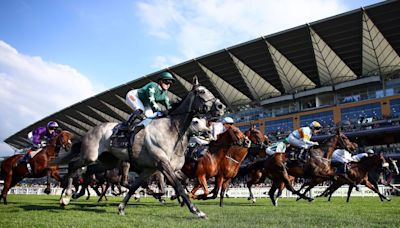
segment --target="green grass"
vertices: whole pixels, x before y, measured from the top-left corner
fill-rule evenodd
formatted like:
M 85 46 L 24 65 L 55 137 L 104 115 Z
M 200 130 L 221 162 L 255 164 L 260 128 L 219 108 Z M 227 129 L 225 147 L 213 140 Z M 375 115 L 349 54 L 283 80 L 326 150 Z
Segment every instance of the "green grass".
M 279 199 L 279 207 L 273 207 L 268 198 L 259 199 L 255 205 L 243 198 L 235 199 L 230 198 L 225 200 L 226 204 L 222 209 L 218 205 L 219 200 L 203 201 L 195 201 L 196 205 L 209 216 L 207 220 L 200 220 L 190 213 L 186 207 L 182 208 L 178 206 L 177 202 L 168 200 L 162 205 L 152 198 L 142 199 L 140 203 L 130 202 L 126 209 L 126 216 L 118 216 L 117 207 L 122 198 L 118 197 L 109 197 L 109 201 L 104 203 L 96 203 L 97 197 L 93 197 L 88 201 L 81 199 L 73 202 L 65 209 L 60 208 L 57 196 L 9 195 L 9 205 L 0 204 L 0 227 L 400 227 L 400 197 L 394 197 L 391 202 L 382 202 L 376 197 L 370 198 L 352 197 L 350 203 L 345 203 L 345 198 L 333 198 L 331 202 L 320 198 L 311 203 L 304 201 L 296 202 L 294 198 L 286 199 Z

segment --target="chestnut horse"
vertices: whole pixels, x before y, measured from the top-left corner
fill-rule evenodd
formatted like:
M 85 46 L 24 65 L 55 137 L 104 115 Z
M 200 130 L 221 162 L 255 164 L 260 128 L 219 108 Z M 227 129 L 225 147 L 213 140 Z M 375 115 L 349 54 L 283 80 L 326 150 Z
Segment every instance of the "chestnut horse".
M 233 177 L 235 177 L 239 169 L 241 163 L 247 155 L 249 147 L 251 143 L 239 129 L 233 125 L 223 133 L 219 135 L 217 140 L 211 143 L 208 151 L 203 156 L 199 158 L 197 164 L 192 165 L 192 162 L 186 162 L 182 169 L 183 173 L 190 178 L 197 177 L 197 182 L 191 192 L 191 197 L 194 199 L 213 199 L 217 197 L 219 190 L 221 190 L 220 199 L 220 206 L 223 206 L 223 199 L 225 192 L 229 185 Z M 213 193 L 212 197 L 208 197 L 209 191 L 207 181 L 210 177 L 215 177 L 215 186 L 211 193 Z M 194 195 L 201 186 L 204 190 L 204 194 L 200 195 Z
M 349 186 L 347 198 L 347 202 L 349 202 L 350 197 L 353 187 L 352 183 L 354 182 L 358 184 L 363 184 L 373 191 L 379 195 L 381 201 L 386 200 L 390 201 L 390 199 L 380 193 L 378 188 L 372 183 L 368 180 L 368 173 L 376 169 L 381 169 L 385 167 L 389 166 L 384 157 L 382 152 L 379 154 L 375 154 L 371 156 L 363 158 L 358 162 L 354 162 L 350 163 L 351 168 L 347 172 L 348 177 L 350 178 L 352 182 Z M 332 194 L 340 187 L 345 184 L 349 184 L 348 180 L 341 176 L 332 183 L 326 190 L 317 197 L 324 196 L 329 196 L 329 201 Z
M 45 193 L 50 194 L 50 185 L 49 178 L 52 177 L 60 183 L 61 179 L 57 166 L 49 164 L 49 161 L 54 160 L 56 156 L 60 151 L 61 147 L 68 151 L 72 145 L 71 141 L 72 135 L 69 131 L 63 131 L 53 139 L 50 144 L 43 148 L 41 151 L 28 161 L 32 168 L 32 173 L 30 173 L 25 163 L 16 165 L 17 163 L 24 155 L 20 154 L 14 155 L 8 158 L 2 162 L 1 166 L 1 170 L 0 174 L 4 177 L 4 185 L 0 199 L 4 199 L 4 204 L 7 204 L 7 196 L 9 189 L 13 187 L 24 178 L 39 178 L 47 175 L 48 180 L 46 190 L 45 188 Z

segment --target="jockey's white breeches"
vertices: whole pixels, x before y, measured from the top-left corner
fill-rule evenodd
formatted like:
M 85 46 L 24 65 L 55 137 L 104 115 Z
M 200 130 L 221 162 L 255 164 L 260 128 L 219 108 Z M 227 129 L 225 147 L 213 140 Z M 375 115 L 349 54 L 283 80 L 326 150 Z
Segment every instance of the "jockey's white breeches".
M 296 137 L 291 134 L 288 136 L 288 140 L 289 144 L 290 144 L 295 147 L 300 148 L 308 149 L 314 144 L 309 144 L 311 143 L 305 140 L 296 138 Z
M 145 107 L 142 102 L 139 98 L 138 96 L 137 89 L 136 89 L 128 92 L 126 96 L 126 101 L 129 106 L 134 110 L 142 110 L 146 117 L 151 118 L 153 118 L 157 116 L 157 113 L 154 113 L 151 107 L 147 106 Z

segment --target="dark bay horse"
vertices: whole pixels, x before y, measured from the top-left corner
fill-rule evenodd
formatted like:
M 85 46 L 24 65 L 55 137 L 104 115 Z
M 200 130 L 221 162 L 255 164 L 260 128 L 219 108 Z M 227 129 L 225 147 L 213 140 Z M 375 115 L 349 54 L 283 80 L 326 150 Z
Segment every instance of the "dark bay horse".
M 311 148 L 309 157 L 306 163 L 301 163 L 289 161 L 287 162 L 288 174 L 295 177 L 308 179 L 309 181 L 303 184 L 299 191 L 306 187 L 303 193 L 304 194 L 311 190 L 314 187 L 324 181 L 331 180 L 337 175 L 335 171 L 331 165 L 331 160 L 330 160 L 335 149 L 345 149 L 349 151 L 354 151 L 357 145 L 349 140 L 347 136 L 338 129 L 335 134 L 325 140 L 325 141 L 321 143 L 319 148 Z
M 38 178 L 42 177 L 47 176 L 48 180 L 46 190 L 45 188 L 45 193 L 50 194 L 50 185 L 49 178 L 51 177 L 60 182 L 61 180 L 58 169 L 58 166 L 49 164 L 49 162 L 55 159 L 61 148 L 67 151 L 70 149 L 72 143 L 71 142 L 72 134 L 67 131 L 62 131 L 51 141 L 52 142 L 41 150 L 41 151 L 28 161 L 32 168 L 32 173 L 30 173 L 25 163 L 16 165 L 17 163 L 24 155 L 20 154 L 14 155 L 8 158 L 2 162 L 1 167 L 1 174 L 4 178 L 4 187 L 1 194 L 0 199 L 4 199 L 4 204 L 7 204 L 7 197 L 8 191 L 24 178 Z
M 125 208 L 130 198 L 141 185 L 153 174 L 157 171 L 160 171 L 172 185 L 178 195 L 182 197 L 189 210 L 199 218 L 206 218 L 206 214 L 198 209 L 190 200 L 176 175 L 176 171 L 180 171 L 184 163 L 184 153 L 188 144 L 189 128 L 193 117 L 200 114 L 215 116 L 223 115 L 226 107 L 206 88 L 198 84 L 197 78 L 194 78 L 193 88 L 188 93 L 173 110 L 171 110 L 169 116 L 152 120 L 146 127 L 130 138 L 132 147 L 128 148 L 129 153 L 119 150 L 114 150 L 110 145 L 110 139 L 113 129 L 118 123 L 103 123 L 89 130 L 82 138 L 82 147 L 79 156 L 81 161 L 76 164 L 72 171 L 95 162 L 99 162 L 112 167 L 121 161 L 129 161 L 139 175 L 130 187 L 128 193 L 118 207 L 120 216 L 125 214 Z M 67 204 L 72 193 L 71 189 L 66 191 L 67 197 L 62 199 L 61 204 Z
M 182 169 L 183 173 L 190 178 L 196 178 L 196 183 L 191 192 L 192 199 L 208 199 L 209 189 L 208 190 L 207 180 L 212 177 L 215 177 L 215 187 L 212 192 L 214 194 L 209 198 L 216 198 L 221 188 L 221 193 L 220 206 L 223 206 L 223 196 L 231 180 L 237 173 L 241 164 L 248 152 L 248 148 L 250 145 L 250 141 L 246 140 L 245 135 L 236 127 L 232 125 L 231 127 L 227 129 L 224 133 L 220 134 L 215 142 L 211 142 L 209 149 L 203 156 L 198 159 L 197 164 L 193 164 L 192 162 L 187 162 Z M 194 195 L 201 186 L 204 190 L 204 194 L 200 195 Z
M 353 186 L 352 182 L 359 184 L 363 184 L 373 191 L 378 194 L 382 202 L 385 199 L 389 201 L 387 197 L 380 193 L 378 188 L 371 183 L 368 178 L 368 173 L 376 169 L 381 169 L 388 165 L 382 153 L 379 154 L 375 154 L 371 156 L 363 158 L 358 162 L 351 162 L 351 167 L 347 172 L 348 177 L 352 180 L 350 184 L 347 178 L 346 180 L 342 175 L 336 180 L 322 193 L 317 197 L 324 196 L 329 196 L 329 199 L 334 192 L 340 187 L 345 184 L 349 184 L 348 194 L 347 198 L 347 202 L 349 202 L 350 197 Z

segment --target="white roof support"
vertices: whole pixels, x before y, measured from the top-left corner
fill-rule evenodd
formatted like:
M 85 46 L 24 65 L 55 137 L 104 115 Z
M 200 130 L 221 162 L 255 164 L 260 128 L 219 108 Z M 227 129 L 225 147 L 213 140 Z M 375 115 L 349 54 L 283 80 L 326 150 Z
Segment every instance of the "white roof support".
M 267 44 L 269 52 L 273 60 L 274 64 L 286 93 L 294 93 L 298 91 L 302 91 L 305 89 L 310 89 L 316 86 L 314 82 L 313 82 L 303 73 L 292 63 L 281 53 L 267 41 L 265 41 Z
M 344 81 L 353 80 L 357 78 L 356 74 L 351 70 L 349 66 L 347 66 L 344 62 L 326 43 L 311 27 L 309 27 L 312 41 L 315 58 L 318 70 L 319 77 L 321 85 L 325 86 L 328 85 L 333 85 Z
M 252 94 L 253 98 L 259 102 L 270 97 L 273 97 L 281 95 L 280 91 L 278 90 L 267 81 L 240 60 L 238 58 L 228 51 L 227 51 L 229 54 L 236 67 L 240 73 L 246 84 Z
M 383 35 L 368 16 L 364 10 L 363 13 L 363 24 L 362 57 L 362 69 L 363 75 L 383 75 L 393 71 L 393 66 L 396 69 L 400 69 L 400 58 L 399 56 Z
M 205 73 L 206 75 L 209 79 L 220 92 L 220 93 L 229 104 L 231 106 L 237 105 L 246 104 L 250 103 L 251 101 L 248 97 L 218 76 L 202 64 L 198 62 L 197 61 L 198 64 Z

